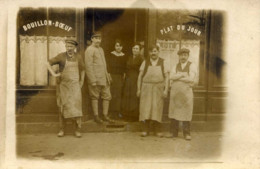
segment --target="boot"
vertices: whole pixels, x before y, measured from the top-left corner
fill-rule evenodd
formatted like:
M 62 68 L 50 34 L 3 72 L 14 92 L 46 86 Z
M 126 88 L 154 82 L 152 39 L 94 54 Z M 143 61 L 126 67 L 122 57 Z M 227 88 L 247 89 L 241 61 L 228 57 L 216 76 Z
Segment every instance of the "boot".
M 91 101 L 92 107 L 92 108 L 94 115 L 94 121 L 99 124 L 102 124 L 103 122 L 104 121 L 100 119 L 98 115 L 98 100 L 93 100 Z
M 173 137 L 178 137 L 179 125 L 179 121 L 174 119 L 172 119 L 172 127 L 173 131 L 172 129 Z
M 115 123 L 115 120 L 114 120 L 109 117 L 104 115 L 103 120 L 108 122 L 111 123 Z
M 188 121 L 183 121 L 183 133 L 185 140 L 191 140 L 190 129 L 190 122 Z
M 141 123 L 143 123 L 142 126 L 142 132 L 141 136 L 144 137 L 148 136 L 149 134 L 149 130 L 150 120 L 146 120 Z
M 98 117 L 100 116 L 96 115 L 94 117 L 94 121 L 99 124 L 103 124 L 104 121 L 100 118 Z
M 106 121 L 110 123 L 114 123 L 115 121 L 109 118 L 108 115 L 109 105 L 109 101 L 107 100 L 103 100 L 102 105 L 103 103 L 103 109 L 104 121 Z

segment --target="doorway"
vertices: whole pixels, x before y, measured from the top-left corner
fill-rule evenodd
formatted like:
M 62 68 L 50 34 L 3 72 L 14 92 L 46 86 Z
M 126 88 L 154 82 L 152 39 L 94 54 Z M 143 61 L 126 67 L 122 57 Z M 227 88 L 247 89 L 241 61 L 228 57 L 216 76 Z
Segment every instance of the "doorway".
M 144 42 L 146 37 L 146 13 L 144 9 L 99 9 L 87 8 L 84 13 L 85 17 L 84 25 L 85 29 L 85 35 L 84 39 L 85 43 L 85 47 L 89 45 L 91 39 L 91 35 L 93 31 L 100 31 L 102 34 L 102 40 L 101 47 L 104 49 L 105 55 L 109 53 L 114 50 L 114 43 L 116 39 L 120 39 L 123 44 L 123 51 L 127 56 L 131 55 L 131 49 L 134 42 Z

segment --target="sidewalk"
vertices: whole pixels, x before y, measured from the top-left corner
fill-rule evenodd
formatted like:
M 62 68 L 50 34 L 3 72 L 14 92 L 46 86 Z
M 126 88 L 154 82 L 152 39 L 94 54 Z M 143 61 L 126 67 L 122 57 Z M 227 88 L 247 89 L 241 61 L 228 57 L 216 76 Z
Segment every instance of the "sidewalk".
M 128 162 L 132 161 L 139 162 L 149 161 L 158 162 L 220 162 L 216 160 L 221 154 L 221 133 L 217 132 L 192 132 L 192 141 L 187 141 L 183 139 L 182 133 L 179 133 L 179 138 L 174 139 L 164 138 L 160 138 L 153 136 L 149 136 L 144 138 L 139 136 L 140 132 L 114 132 L 110 133 L 83 133 L 82 138 L 76 138 L 72 135 L 66 135 L 62 138 L 58 138 L 56 134 L 22 135 L 17 136 L 17 159 L 44 160 L 55 160 L 59 162 L 70 160 L 90 160 L 105 161 L 109 160 L 116 161 L 123 161 Z

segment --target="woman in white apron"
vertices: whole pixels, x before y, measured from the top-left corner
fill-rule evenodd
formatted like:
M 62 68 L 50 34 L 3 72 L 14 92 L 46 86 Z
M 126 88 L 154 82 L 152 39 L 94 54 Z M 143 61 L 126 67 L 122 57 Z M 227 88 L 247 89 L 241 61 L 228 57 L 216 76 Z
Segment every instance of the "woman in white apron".
M 67 52 L 61 53 L 55 57 L 49 60 L 47 66 L 52 75 L 56 77 L 60 76 L 60 83 L 57 84 L 57 102 L 60 109 L 60 114 L 59 118 L 60 122 L 60 130 L 58 134 L 59 138 L 60 137 L 64 136 L 65 123 L 65 119 L 73 119 L 75 126 L 75 137 L 81 137 L 80 129 L 81 129 L 82 105 L 82 101 L 81 88 L 83 84 L 84 76 L 85 72 L 84 71 L 84 66 L 80 56 L 73 52 L 76 47 L 77 43 L 74 39 L 66 39 L 66 48 Z M 51 65 L 56 65 L 54 64 L 59 64 L 59 69 L 60 73 L 57 74 L 52 70 Z
M 138 85 L 137 96 L 140 97 L 140 106 L 139 111 L 140 109 L 139 121 L 144 123 L 143 127 L 143 131 L 141 136 L 147 136 L 149 133 L 149 131 L 153 131 L 157 136 L 161 136 L 160 128 L 160 124 L 162 120 L 163 108 L 164 100 L 167 96 L 168 90 L 168 76 L 169 72 L 165 63 L 163 59 L 158 57 L 159 51 L 159 46 L 152 46 L 149 50 L 150 58 L 143 62 L 140 68 L 140 71 L 138 79 Z
M 178 51 L 179 59 L 179 63 L 176 64 L 173 68 L 170 75 L 171 87 L 170 95 L 169 114 L 169 118 L 171 119 L 170 130 L 167 136 L 165 137 L 177 137 L 178 135 L 178 129 L 179 124 L 178 120 L 183 122 L 183 130 L 184 138 L 187 140 L 191 140 L 190 131 L 190 121 L 192 120 L 193 106 L 193 93 L 192 88 L 194 81 L 196 73 L 196 69 L 194 65 L 194 64 L 189 61 L 188 62 L 189 54 L 189 50 L 183 48 Z

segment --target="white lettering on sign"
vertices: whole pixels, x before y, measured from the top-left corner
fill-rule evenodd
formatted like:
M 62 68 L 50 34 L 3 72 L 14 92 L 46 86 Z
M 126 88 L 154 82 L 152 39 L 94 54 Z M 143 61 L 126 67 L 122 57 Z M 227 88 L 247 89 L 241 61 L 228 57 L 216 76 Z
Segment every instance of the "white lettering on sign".
M 187 30 L 185 31 L 193 33 L 198 36 L 202 35 L 201 34 L 201 31 L 196 28 L 193 27 L 188 25 L 176 25 L 176 30 L 179 31 L 183 31 Z M 165 27 L 164 28 L 160 30 L 161 35 L 167 34 L 168 33 L 175 30 L 173 28 L 175 27 L 172 25 Z
M 68 32 L 72 30 L 72 27 L 61 22 L 57 21 L 53 22 L 52 20 L 41 20 L 37 21 L 34 21 L 30 23 L 23 25 L 22 27 L 24 31 L 29 31 L 27 30 L 33 29 L 38 27 L 47 26 L 53 26 L 59 28 Z
M 191 32 L 199 36 L 201 35 L 201 31 L 200 31 L 197 29 L 193 27 L 189 26 L 187 30 L 189 32 Z

